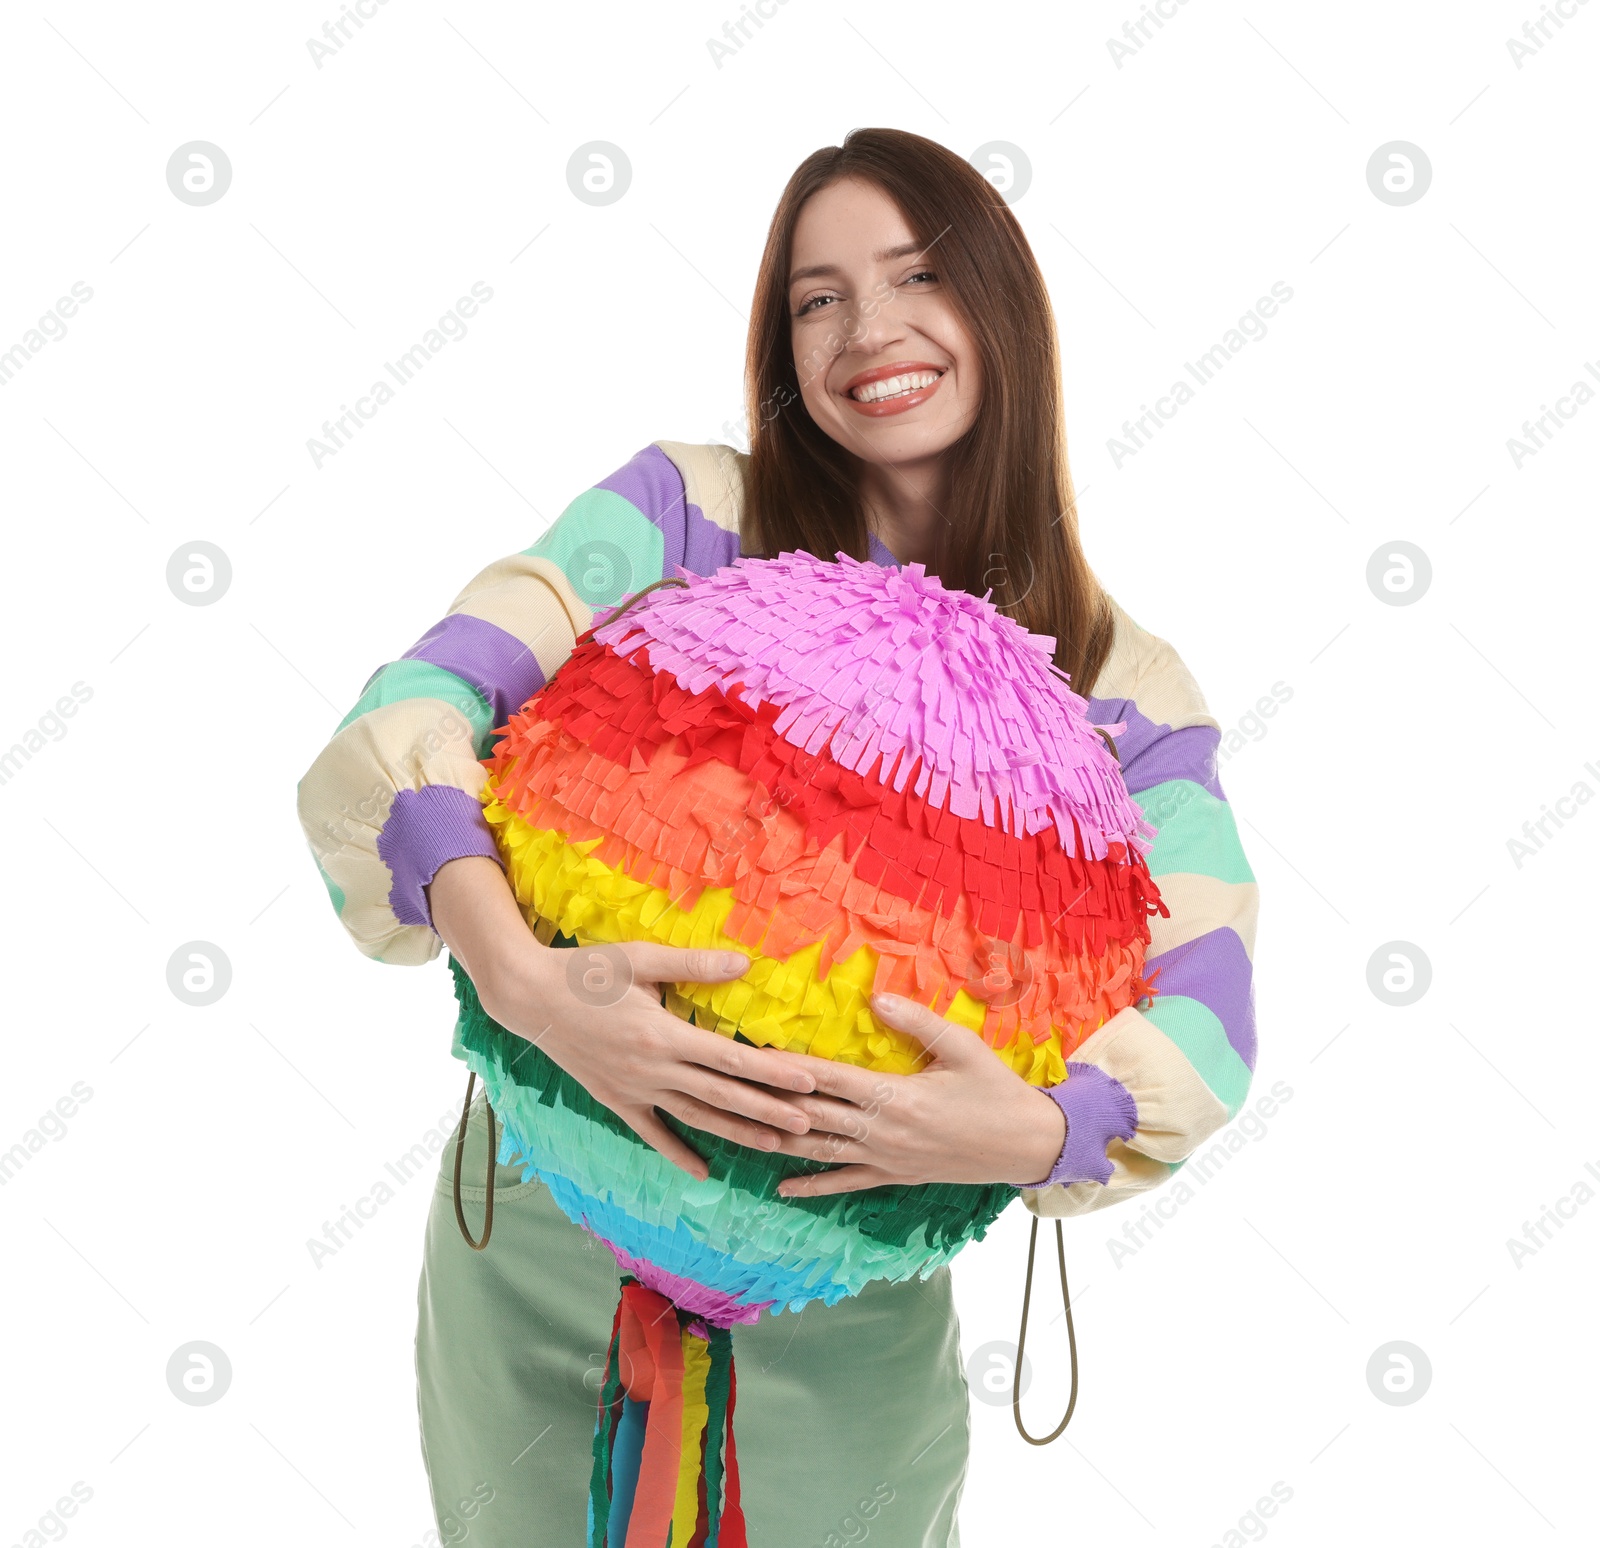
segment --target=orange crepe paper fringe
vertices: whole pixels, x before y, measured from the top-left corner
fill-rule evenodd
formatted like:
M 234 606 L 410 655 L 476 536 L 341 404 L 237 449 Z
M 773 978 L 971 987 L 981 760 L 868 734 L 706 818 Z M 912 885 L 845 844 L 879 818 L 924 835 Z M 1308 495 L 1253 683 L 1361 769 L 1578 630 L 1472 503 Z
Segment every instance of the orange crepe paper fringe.
M 843 857 L 844 834 L 836 831 L 821 850 L 809 839 L 793 806 L 773 807 L 752 778 L 713 759 L 690 765 L 674 738 L 655 747 L 650 761 L 625 770 L 545 723 L 516 717 L 502 748 L 491 821 L 504 809 L 534 827 L 586 845 L 589 856 L 664 893 L 678 909 L 693 910 L 705 886 L 731 889 L 735 903 L 720 927 L 731 943 L 781 961 L 820 941 L 817 979 L 864 945 L 879 954 L 875 989 L 906 995 L 944 1014 L 959 991 L 985 1006 L 981 1034 L 995 1048 L 1007 1047 L 1021 1031 L 1036 1047 L 1060 1029 L 1067 1054 L 1118 1006 L 1156 991 L 1141 972 L 1149 930 L 1142 915 L 1112 922 L 1072 911 L 1001 941 L 974 928 L 965 893 L 940 918 L 861 876 L 864 844 L 853 865 Z M 1055 852 L 1067 865 L 1102 877 L 1099 888 L 1085 887 L 1075 908 L 1144 895 L 1140 888 L 1117 889 L 1118 873 L 1136 872 L 1137 866 L 1068 859 Z M 1054 841 L 1049 829 L 1034 839 L 1010 844 Z M 752 805 L 767 808 L 759 820 L 749 815 Z

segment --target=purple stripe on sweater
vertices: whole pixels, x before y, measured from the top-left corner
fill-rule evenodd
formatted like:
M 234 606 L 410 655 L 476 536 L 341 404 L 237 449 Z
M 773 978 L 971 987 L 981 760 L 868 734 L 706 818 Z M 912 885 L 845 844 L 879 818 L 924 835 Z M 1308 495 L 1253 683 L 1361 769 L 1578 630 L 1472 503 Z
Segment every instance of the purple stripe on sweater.
M 673 576 L 678 564 L 698 575 L 708 575 L 737 558 L 740 550 L 739 534 L 723 529 L 706 517 L 699 506 L 687 502 L 685 486 L 680 470 L 660 447 L 652 444 L 636 454 L 626 465 L 594 486 L 617 494 L 629 501 L 664 534 L 663 576 Z
M 1190 779 L 1220 800 L 1226 800 L 1218 779 L 1216 757 L 1221 735 L 1218 729 L 1199 725 L 1174 731 L 1167 725 L 1158 725 L 1142 714 L 1131 699 L 1102 699 L 1090 697 L 1088 718 L 1097 724 L 1110 725 L 1126 720 L 1127 730 L 1114 740 L 1130 795 L 1173 779 Z
M 1241 938 L 1232 928 L 1220 927 L 1146 961 L 1146 974 L 1162 969 L 1155 985 L 1157 1004 L 1162 995 L 1182 995 L 1206 1006 L 1218 1017 L 1232 1046 L 1248 1069 L 1254 1070 L 1256 1058 L 1256 1025 L 1251 964 Z
M 1033 1188 L 1091 1180 L 1103 1185 L 1111 1178 L 1113 1167 L 1105 1152 L 1112 1137 L 1130 1141 L 1137 1127 L 1137 1103 L 1125 1086 L 1093 1064 L 1074 1061 L 1066 1063 L 1067 1079 L 1043 1091 L 1060 1106 L 1068 1126 L 1064 1146 L 1049 1175 L 1039 1182 L 1020 1185 Z
M 869 533 L 867 559 L 871 562 L 890 568 L 899 568 L 899 561 L 875 533 Z
M 492 728 L 502 727 L 533 693 L 544 686 L 544 675 L 531 649 L 516 637 L 496 625 L 468 614 L 456 613 L 443 618 L 401 658 L 425 661 L 458 675 L 482 693 L 493 714 Z
M 431 785 L 418 790 L 405 789 L 398 791 L 377 840 L 378 855 L 394 875 L 388 902 L 399 923 L 433 928 L 425 888 L 446 861 L 471 855 L 483 855 L 499 862 L 498 852 L 480 803 L 457 786 Z
M 708 575 L 740 556 L 740 537 L 706 518 L 700 507 L 687 501 L 685 485 L 679 468 L 661 448 L 653 444 L 641 450 L 620 469 L 594 486 L 618 494 L 632 503 L 664 534 L 663 573 L 670 576 L 678 564 L 698 575 Z M 869 534 L 867 557 L 871 562 L 898 569 L 900 563 L 875 534 Z

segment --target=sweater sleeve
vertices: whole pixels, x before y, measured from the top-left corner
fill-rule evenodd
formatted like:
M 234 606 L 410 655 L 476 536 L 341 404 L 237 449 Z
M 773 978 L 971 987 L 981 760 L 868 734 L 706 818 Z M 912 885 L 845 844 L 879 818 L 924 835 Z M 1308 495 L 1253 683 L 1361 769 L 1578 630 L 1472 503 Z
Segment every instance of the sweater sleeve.
M 726 462 L 708 455 L 721 449 L 654 443 L 570 503 L 532 547 L 497 560 L 468 581 L 442 618 L 399 658 L 379 667 L 298 785 L 298 815 L 338 918 L 361 952 L 383 963 L 417 965 L 436 958 L 443 944 L 433 929 L 424 889 L 445 862 L 472 854 L 499 859 L 479 799 L 495 731 L 566 660 L 597 609 L 615 604 L 682 565 L 704 574 L 738 555 L 738 529 L 727 530 Z M 704 512 L 686 487 L 684 467 L 712 488 Z
M 1115 698 L 1090 698 L 1090 717 L 1099 724 L 1128 723 L 1117 745 L 1127 787 L 1158 831 L 1147 861 L 1170 916 L 1152 919 L 1147 972 L 1157 974 L 1154 995 L 1112 1017 L 1075 1050 L 1064 1081 L 1043 1093 L 1060 1104 L 1067 1121 L 1067 1143 L 1048 1177 L 1021 1190 L 1025 1204 L 1036 1216 L 1070 1216 L 1102 1208 L 1164 1183 L 1206 1139 L 1241 1111 L 1257 1059 L 1252 969 L 1259 892 L 1216 770 L 1221 728 L 1209 713 L 1199 687 L 1172 646 L 1132 625 L 1129 667 L 1115 665 L 1101 676 Z

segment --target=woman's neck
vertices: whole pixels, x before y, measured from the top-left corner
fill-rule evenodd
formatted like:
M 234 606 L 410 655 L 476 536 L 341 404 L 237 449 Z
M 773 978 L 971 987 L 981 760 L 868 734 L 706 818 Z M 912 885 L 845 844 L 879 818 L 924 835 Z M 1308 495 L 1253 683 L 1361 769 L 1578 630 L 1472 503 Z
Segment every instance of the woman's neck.
M 948 476 L 941 457 L 894 465 L 863 463 L 859 488 L 869 531 L 874 532 L 900 563 L 931 563 L 941 528 L 948 520 L 944 512 L 948 494 Z

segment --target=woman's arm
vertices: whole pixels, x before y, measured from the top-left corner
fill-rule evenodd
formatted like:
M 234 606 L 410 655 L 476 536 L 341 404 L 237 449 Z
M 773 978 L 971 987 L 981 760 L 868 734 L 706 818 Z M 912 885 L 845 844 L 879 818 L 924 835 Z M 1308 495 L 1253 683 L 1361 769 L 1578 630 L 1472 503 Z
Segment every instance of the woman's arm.
M 437 956 L 442 942 L 432 928 L 425 890 L 445 861 L 472 854 L 494 862 L 497 852 L 479 800 L 493 734 L 570 654 L 576 635 L 589 626 L 590 610 L 558 563 L 531 551 L 500 559 L 468 583 L 445 616 L 399 659 L 380 667 L 299 784 L 299 818 L 341 923 L 363 953 L 387 964 L 421 964 Z
M 1101 724 L 1128 723 L 1117 746 L 1127 786 L 1158 833 L 1147 860 L 1170 914 L 1153 920 L 1147 971 L 1160 969 L 1159 992 L 1144 1010 L 1128 1006 L 1085 1040 L 1067 1062 L 1067 1079 L 1051 1088 L 1029 1087 L 970 1030 L 909 1001 L 874 997 L 873 1012 L 884 1025 L 917 1036 L 934 1058 L 915 1076 L 880 1075 L 809 1059 L 818 1092 L 798 1102 L 813 1121 L 810 1134 L 783 1140 L 783 1151 L 836 1164 L 834 1170 L 783 1184 L 784 1195 L 830 1193 L 894 1182 L 1012 1182 L 1035 1215 L 1072 1215 L 1104 1207 L 1164 1182 L 1203 1141 L 1238 1112 L 1250 1084 L 1256 1051 L 1251 966 L 1257 903 L 1256 887 L 1214 769 L 1220 734 L 1192 678 L 1171 646 L 1139 629 L 1122 616 L 1118 654 L 1100 680 L 1122 696 L 1090 700 L 1091 718 Z
M 364 954 L 389 964 L 422 964 L 437 956 L 442 941 L 432 928 L 426 890 L 441 865 L 466 855 L 496 860 L 495 846 L 478 800 L 494 732 L 565 661 L 598 607 L 612 605 L 683 565 L 705 574 L 739 553 L 737 525 L 727 526 L 726 504 L 701 493 L 710 513 L 690 501 L 681 469 L 654 443 L 569 504 L 549 530 L 527 550 L 498 559 L 467 583 L 439 622 L 398 659 L 380 667 L 299 784 L 299 817 L 340 922 Z M 670 444 L 688 466 L 710 457 L 706 449 Z
M 1091 717 L 1102 723 L 1129 722 L 1118 747 L 1128 788 L 1158 832 L 1147 861 L 1170 916 L 1151 920 L 1152 940 L 1145 970 L 1161 970 L 1148 1008 L 1127 1007 L 1086 1040 L 1069 1060 L 1067 1080 L 1050 1091 L 1067 1117 L 1067 1145 L 1049 1177 L 1023 1190 L 1024 1203 L 1037 1215 L 1066 1217 L 1105 1207 L 1166 1182 L 1205 1139 L 1239 1113 L 1249 1089 L 1257 1056 L 1252 966 L 1259 892 L 1215 768 L 1220 732 L 1193 677 L 1171 645 L 1131 625 L 1126 655 L 1101 674 L 1108 698 L 1091 698 Z
M 739 534 L 690 502 L 680 468 L 654 444 L 570 504 L 538 542 L 487 567 L 461 591 L 444 618 L 403 655 L 378 670 L 298 787 L 299 816 L 341 922 L 364 954 L 393 965 L 429 962 L 446 943 L 466 968 L 492 1016 L 532 1040 L 678 1164 L 703 1175 L 703 1165 L 654 1114 L 658 1106 L 689 1124 L 748 1144 L 769 1145 L 806 1127 L 806 1119 L 776 1095 L 779 1089 L 810 1091 L 813 1083 L 779 1050 L 750 1049 L 681 1022 L 664 1010 L 651 986 L 670 980 L 717 982 L 744 971 L 701 954 L 664 947 L 624 947 L 633 979 L 618 1006 L 598 1016 L 566 983 L 572 953 L 541 946 L 528 929 L 512 895 L 479 800 L 494 732 L 566 660 L 597 607 L 613 605 L 681 564 L 704 573 L 738 555 Z

